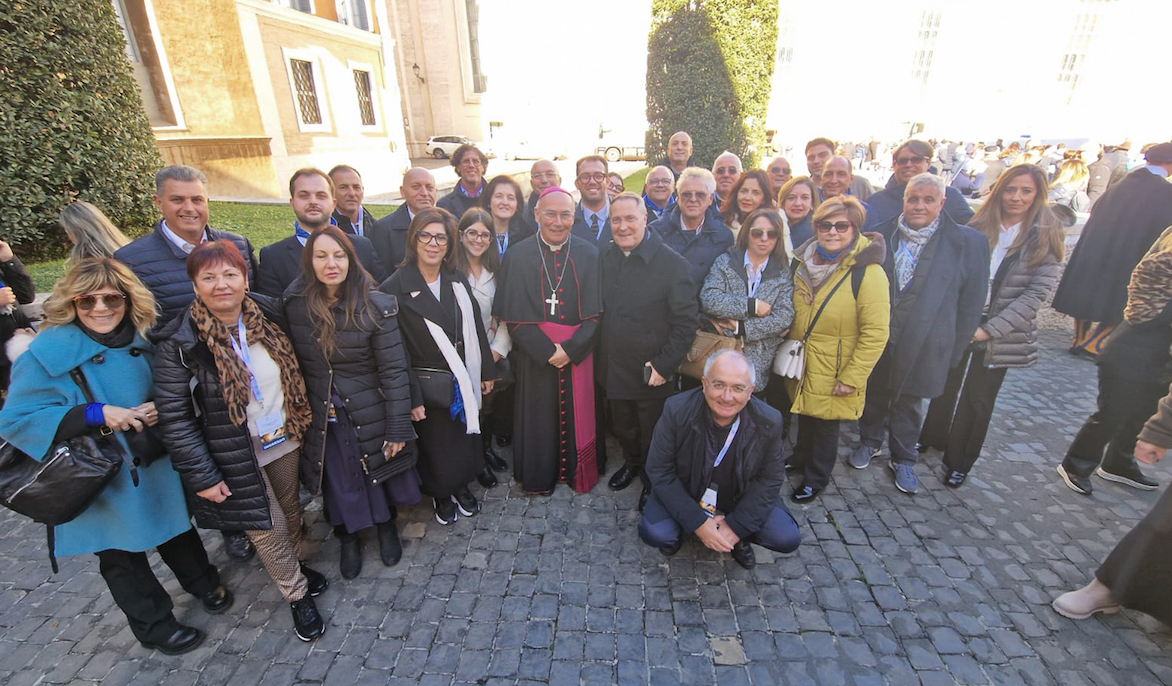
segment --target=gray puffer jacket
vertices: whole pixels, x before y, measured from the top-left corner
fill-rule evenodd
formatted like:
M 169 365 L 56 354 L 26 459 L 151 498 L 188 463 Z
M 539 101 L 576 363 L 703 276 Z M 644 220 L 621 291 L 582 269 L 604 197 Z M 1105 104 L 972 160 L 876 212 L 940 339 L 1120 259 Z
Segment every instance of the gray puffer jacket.
M 993 280 L 993 293 L 986 321 L 981 325 L 992 338 L 986 343 L 984 362 L 986 367 L 1022 368 L 1031 366 L 1036 362 L 1038 353 L 1036 318 L 1038 311 L 1052 294 L 1060 274 L 1061 265 L 1053 255 L 1047 256 L 1042 263 L 1034 267 L 1027 265 L 1019 251 L 1006 256 Z

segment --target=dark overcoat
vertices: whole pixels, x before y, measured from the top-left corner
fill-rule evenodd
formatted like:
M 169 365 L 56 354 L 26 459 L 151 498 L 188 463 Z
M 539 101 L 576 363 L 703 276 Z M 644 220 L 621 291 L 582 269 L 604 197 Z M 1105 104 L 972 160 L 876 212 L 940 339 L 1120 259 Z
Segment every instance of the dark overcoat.
M 405 254 L 406 238 L 411 219 L 407 204 L 404 202 L 392 213 L 376 221 L 373 228 L 366 232 L 388 275 L 393 274 L 403 261 Z
M 892 319 L 888 344 L 883 356 L 889 356 L 889 364 L 876 367 L 890 370 L 890 379 L 872 379 L 871 383 L 887 384 L 893 395 L 904 394 L 924 398 L 932 398 L 942 394 L 950 367 L 958 364 L 980 322 L 989 287 L 990 250 L 987 239 L 975 229 L 955 223 L 946 212 L 941 212 L 939 227 L 921 253 L 913 277 L 901 295 L 895 275 L 894 256 L 903 240 L 897 226 L 898 216 L 877 227 L 887 243 L 887 252 L 883 266 L 890 282 Z
M 717 257 L 727 251 L 735 243 L 732 233 L 716 216 L 706 215 L 699 236 L 683 230 L 680 210 L 678 205 L 649 226 L 649 230 L 658 234 L 667 246 L 683 257 L 690 264 L 690 277 L 695 285 L 696 297 Z
M 1053 299 L 1053 309 L 1078 319 L 1113 324 L 1121 322 L 1127 299 L 1127 287 L 1133 270 L 1162 232 L 1172 224 L 1172 184 L 1141 167 L 1110 188 L 1093 207 L 1092 212 L 1070 257 Z
M 608 399 L 635 400 L 670 396 L 674 388 L 673 382 L 654 387 L 643 384 L 643 366 L 648 361 L 660 375 L 670 379 L 690 347 L 698 325 L 697 303 L 688 263 L 652 232 L 648 231 L 644 240 L 627 257 L 613 242 L 602 252 L 601 267 L 603 310 L 596 380 L 605 388 Z

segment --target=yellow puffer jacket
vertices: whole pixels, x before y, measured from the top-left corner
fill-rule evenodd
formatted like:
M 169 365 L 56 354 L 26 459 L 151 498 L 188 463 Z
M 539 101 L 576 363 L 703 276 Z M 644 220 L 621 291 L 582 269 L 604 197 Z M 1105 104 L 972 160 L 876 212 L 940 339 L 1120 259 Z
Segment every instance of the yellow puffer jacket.
M 802 340 L 815 314 L 840 279 L 847 278 L 827 304 L 806 343 L 804 372 L 801 380 L 786 379 L 787 389 L 793 401 L 792 412 L 828 420 L 857 420 L 863 411 L 867 380 L 887 344 L 890 320 L 889 283 L 882 265 L 886 252 L 885 241 L 880 233 L 865 233 L 859 237 L 853 248 L 813 295 L 804 263 L 798 267 L 794 279 L 793 301 L 795 314 L 787 339 Z M 857 264 L 865 269 L 856 300 L 848 270 Z M 813 253 L 816 237 L 797 249 L 797 260 L 807 259 Z M 837 381 L 854 388 L 854 392 L 844 396 L 836 396 L 832 393 Z

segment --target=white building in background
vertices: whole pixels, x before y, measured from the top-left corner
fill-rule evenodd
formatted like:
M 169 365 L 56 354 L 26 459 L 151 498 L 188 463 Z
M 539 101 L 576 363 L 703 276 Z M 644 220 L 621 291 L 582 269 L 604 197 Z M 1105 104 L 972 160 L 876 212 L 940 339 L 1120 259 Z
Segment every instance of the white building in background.
M 1129 138 L 1137 144 L 1172 138 L 1166 110 L 1172 99 L 1159 70 L 1169 63 L 1165 41 L 1152 38 L 1152 27 L 1172 27 L 1172 3 L 1165 0 L 983 0 L 898 0 L 881 4 L 866 0 L 839 0 L 830 19 L 824 6 L 781 0 L 778 51 L 768 125 L 785 144 L 800 152 L 807 139 L 820 135 L 843 140 L 900 140 L 921 125 L 923 137 L 975 140 L 1034 138 L 1093 138 L 1109 144 Z

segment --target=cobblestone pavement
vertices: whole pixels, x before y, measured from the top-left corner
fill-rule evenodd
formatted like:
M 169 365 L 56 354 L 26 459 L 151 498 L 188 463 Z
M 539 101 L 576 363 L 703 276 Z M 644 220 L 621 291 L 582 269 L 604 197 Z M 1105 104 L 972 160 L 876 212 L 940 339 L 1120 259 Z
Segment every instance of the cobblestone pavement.
M 105 588 L 92 557 L 64 559 L 60 574 L 49 575 L 41 529 L 13 516 L 0 516 L 0 683 L 213 684 L 575 684 L 987 684 L 1140 685 L 1172 683 L 1172 634 L 1152 618 L 1131 611 L 1077 623 L 1058 616 L 1048 606 L 1054 595 L 1085 584 L 1103 557 L 1159 496 L 1096 480 L 1094 497 L 1076 495 L 1061 484 L 1053 469 L 1094 402 L 1094 367 L 1065 353 L 1066 332 L 1044 330 L 1042 359 L 1034 369 L 1009 371 L 983 458 L 960 491 L 943 488 L 939 453 L 926 454 L 917 468 L 922 490 L 913 498 L 895 491 L 884 456 L 862 473 L 838 464 L 833 484 L 815 504 L 793 509 L 805 539 L 798 553 L 781 557 L 757 547 L 758 567 L 751 572 L 691 541 L 670 561 L 638 542 L 635 534 L 637 487 L 614 496 L 602 483 L 591 494 L 574 495 L 563 486 L 550 498 L 529 497 L 504 484 L 485 493 L 483 513 L 442 528 L 424 505 L 401 513 L 406 555 L 394 569 L 378 564 L 376 542 L 367 540 L 364 575 L 348 582 L 337 574 L 337 545 L 318 511 L 311 515 L 311 560 L 332 579 L 330 588 L 318 601 L 329 626 L 323 638 L 309 645 L 293 637 L 290 613 L 258 563 L 222 563 L 221 569 L 237 597 L 231 612 L 215 617 L 205 614 L 160 564 L 180 619 L 208 631 L 206 644 L 190 654 L 171 658 L 138 646 Z M 219 535 L 205 536 L 214 561 L 224 561 Z M 1154 470 L 1164 482 L 1172 478 L 1172 465 Z

